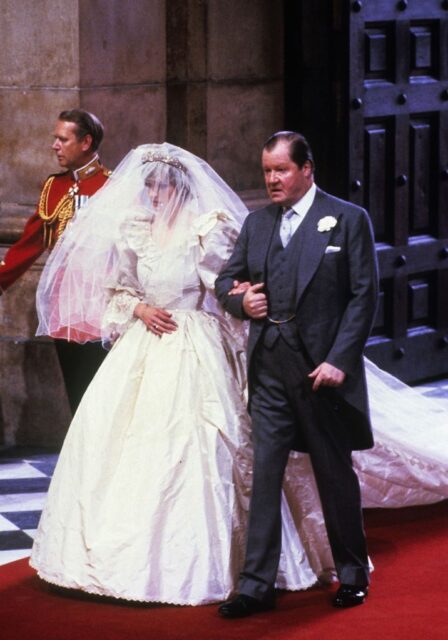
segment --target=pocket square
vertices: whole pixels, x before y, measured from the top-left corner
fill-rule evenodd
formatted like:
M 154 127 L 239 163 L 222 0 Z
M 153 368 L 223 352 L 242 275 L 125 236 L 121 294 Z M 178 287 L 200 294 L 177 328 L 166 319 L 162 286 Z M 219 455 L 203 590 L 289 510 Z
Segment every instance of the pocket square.
M 332 253 L 336 253 L 342 250 L 340 246 L 336 246 L 328 245 L 325 250 L 326 255 L 327 254 Z

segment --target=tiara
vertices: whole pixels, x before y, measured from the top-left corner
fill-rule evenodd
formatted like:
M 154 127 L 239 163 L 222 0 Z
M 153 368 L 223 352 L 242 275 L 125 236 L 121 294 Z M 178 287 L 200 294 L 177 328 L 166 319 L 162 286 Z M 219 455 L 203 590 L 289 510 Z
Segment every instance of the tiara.
M 186 174 L 187 170 L 186 168 L 179 160 L 168 155 L 164 155 L 150 151 L 142 155 L 142 164 L 150 162 L 161 162 L 172 166 L 180 170 Z

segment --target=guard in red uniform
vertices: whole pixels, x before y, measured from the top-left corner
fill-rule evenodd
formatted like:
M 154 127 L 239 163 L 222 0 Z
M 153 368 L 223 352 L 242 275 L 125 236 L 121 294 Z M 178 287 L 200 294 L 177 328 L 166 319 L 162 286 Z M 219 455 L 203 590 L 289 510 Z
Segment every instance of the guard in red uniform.
M 54 142 L 52 146 L 59 164 L 66 171 L 48 177 L 43 186 L 36 211 L 26 223 L 22 236 L 8 251 L 0 265 L 0 295 L 24 273 L 46 249 L 51 250 L 78 208 L 105 183 L 110 173 L 99 161 L 98 149 L 103 137 L 104 127 L 95 115 L 80 109 L 60 112 L 54 131 Z M 100 343 L 88 343 L 84 345 L 56 339 L 56 347 L 72 411 L 74 411 L 91 379 L 104 358 L 105 352 Z

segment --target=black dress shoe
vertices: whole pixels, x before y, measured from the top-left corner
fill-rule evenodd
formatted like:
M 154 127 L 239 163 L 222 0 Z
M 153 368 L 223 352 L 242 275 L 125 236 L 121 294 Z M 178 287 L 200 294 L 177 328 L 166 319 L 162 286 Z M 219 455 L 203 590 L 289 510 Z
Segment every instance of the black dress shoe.
M 234 598 L 224 603 L 218 608 L 218 612 L 222 617 L 229 618 L 242 618 L 257 613 L 267 611 L 273 609 L 275 605 L 273 600 L 267 601 L 262 601 L 244 594 L 239 594 Z
M 333 600 L 333 606 L 343 608 L 356 606 L 364 603 L 368 593 L 368 587 L 364 586 L 341 584 Z

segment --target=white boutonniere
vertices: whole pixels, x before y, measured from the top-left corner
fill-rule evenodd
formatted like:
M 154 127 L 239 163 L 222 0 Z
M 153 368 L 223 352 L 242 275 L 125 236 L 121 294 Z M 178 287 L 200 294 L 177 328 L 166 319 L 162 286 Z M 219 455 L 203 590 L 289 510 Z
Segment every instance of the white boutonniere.
M 324 216 L 326 217 L 322 218 L 318 221 L 317 228 L 319 232 L 324 233 L 322 232 L 327 232 L 334 228 L 337 224 L 337 220 L 335 217 L 331 216 Z

